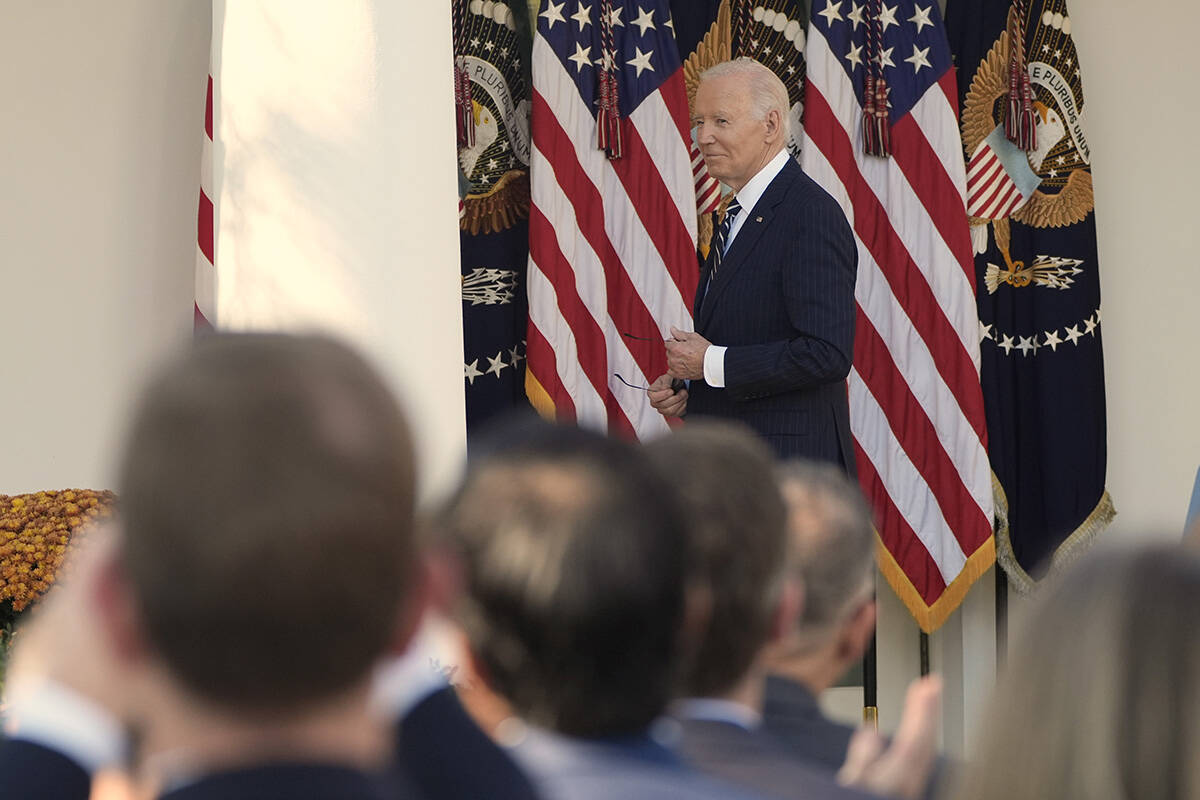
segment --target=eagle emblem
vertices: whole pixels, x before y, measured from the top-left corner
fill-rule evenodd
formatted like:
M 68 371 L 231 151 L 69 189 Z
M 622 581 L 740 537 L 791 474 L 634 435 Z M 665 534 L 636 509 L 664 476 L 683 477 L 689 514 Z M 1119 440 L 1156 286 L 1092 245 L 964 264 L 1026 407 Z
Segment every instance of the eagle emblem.
M 1030 266 L 1010 258 L 1009 219 L 1036 228 L 1057 228 L 1076 224 L 1092 212 L 1094 205 L 1090 155 L 1083 128 L 1083 94 L 1077 55 L 1071 35 L 1070 19 L 1063 12 L 1062 0 L 1047 0 L 1039 17 L 1029 21 L 1032 29 L 1027 57 L 1036 114 L 1036 145 L 1026 153 L 1004 136 L 1003 112 L 1008 93 L 1009 32 L 1002 32 L 976 71 L 965 100 L 961 126 L 964 149 L 968 162 L 967 179 L 968 213 L 975 253 L 987 251 L 989 227 L 1005 260 L 1005 267 L 989 267 L 988 291 L 994 292 L 1001 282 L 1014 286 L 1036 285 L 1064 289 L 1079 270 L 1079 260 L 1044 256 Z
M 528 216 L 529 204 L 528 164 L 530 155 L 530 106 L 522 64 L 522 46 L 513 10 L 508 4 L 467 0 L 456 0 L 456 11 L 462 19 L 461 29 L 456 32 L 456 61 L 470 83 L 470 109 L 472 137 L 458 149 L 460 193 L 463 197 L 460 227 L 471 234 L 500 232 Z

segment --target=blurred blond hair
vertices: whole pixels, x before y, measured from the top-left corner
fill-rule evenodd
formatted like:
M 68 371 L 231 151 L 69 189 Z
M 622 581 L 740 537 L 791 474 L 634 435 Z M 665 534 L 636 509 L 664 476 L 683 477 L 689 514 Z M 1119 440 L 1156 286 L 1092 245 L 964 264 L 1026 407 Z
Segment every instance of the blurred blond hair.
M 1200 632 L 1192 616 L 1200 607 L 1200 559 L 1179 547 L 1156 546 L 1132 550 L 1114 550 L 1094 554 L 1048 589 L 1032 609 L 1013 645 L 998 684 L 973 761 L 949 796 L 966 800 L 1111 800 L 1200 798 Z

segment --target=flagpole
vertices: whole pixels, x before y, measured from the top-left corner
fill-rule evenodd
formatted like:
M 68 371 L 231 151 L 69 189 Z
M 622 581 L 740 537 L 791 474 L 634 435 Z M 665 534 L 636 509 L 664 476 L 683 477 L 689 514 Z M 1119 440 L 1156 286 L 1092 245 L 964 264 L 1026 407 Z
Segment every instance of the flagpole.
M 863 657 L 863 695 L 864 699 L 863 722 L 874 730 L 878 730 L 878 707 L 877 694 L 878 690 L 877 675 L 877 624 L 874 629 L 867 649 Z
M 997 665 L 1003 664 L 1006 657 L 1008 634 L 1008 577 L 1006 572 L 997 565 L 995 580 L 995 603 L 996 655 Z

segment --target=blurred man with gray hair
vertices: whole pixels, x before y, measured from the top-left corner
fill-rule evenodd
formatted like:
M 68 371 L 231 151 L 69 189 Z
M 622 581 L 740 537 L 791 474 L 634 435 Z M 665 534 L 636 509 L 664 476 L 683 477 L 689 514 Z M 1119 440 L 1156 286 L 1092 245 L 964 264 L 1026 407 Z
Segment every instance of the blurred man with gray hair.
M 787 507 L 791 568 L 804 586 L 804 607 L 797 623 L 792 630 L 771 645 L 768 656 L 768 675 L 763 714 L 765 728 L 806 758 L 836 771 L 843 764 L 854 728 L 830 720 L 818 709 L 817 698 L 862 658 L 873 634 L 876 617 L 873 556 L 875 540 L 870 513 L 858 488 L 840 470 L 826 465 L 796 461 L 781 465 L 777 473 Z

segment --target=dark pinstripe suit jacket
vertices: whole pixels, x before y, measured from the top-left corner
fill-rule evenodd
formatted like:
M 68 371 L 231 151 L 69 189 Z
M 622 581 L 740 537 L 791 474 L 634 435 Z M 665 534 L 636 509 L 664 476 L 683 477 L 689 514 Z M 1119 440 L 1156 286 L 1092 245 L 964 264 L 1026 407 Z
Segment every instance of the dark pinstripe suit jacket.
M 725 346 L 725 388 L 717 389 L 692 380 L 687 407 L 688 416 L 708 415 L 738 419 L 757 431 L 781 457 L 805 457 L 838 463 L 853 473 L 853 451 L 850 434 L 846 379 L 852 362 L 855 318 L 854 288 L 858 255 L 851 229 L 839 205 L 790 159 L 748 214 L 710 284 L 711 256 L 701 267 L 700 286 L 694 311 L 695 330 L 713 344 Z

